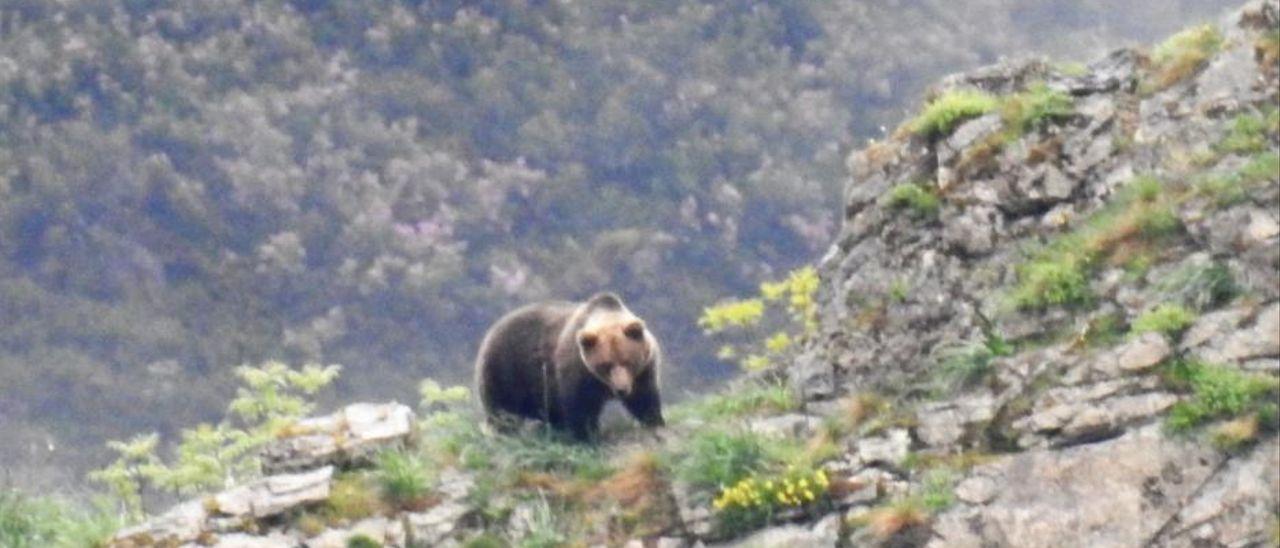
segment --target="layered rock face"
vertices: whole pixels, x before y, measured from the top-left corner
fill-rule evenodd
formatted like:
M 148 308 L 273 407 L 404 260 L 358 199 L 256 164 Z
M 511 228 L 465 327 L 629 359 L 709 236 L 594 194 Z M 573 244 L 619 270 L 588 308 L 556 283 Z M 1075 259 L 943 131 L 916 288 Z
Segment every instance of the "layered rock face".
M 1242 546 L 1274 542 L 1280 484 L 1276 424 L 1263 424 L 1256 445 L 1235 452 L 1212 448 L 1204 435 L 1173 435 L 1164 424 L 1174 405 L 1195 398 L 1168 381 L 1169 364 L 1183 360 L 1274 379 L 1280 369 L 1280 169 L 1276 161 L 1277 60 L 1272 51 L 1280 10 L 1274 2 L 1254 2 L 1221 23 L 1216 46 L 1178 78 L 1162 73 L 1159 56 L 1121 50 L 1071 75 L 1041 60 L 1014 62 L 948 78 L 933 92 L 940 97 L 957 90 L 981 90 L 998 97 L 1024 92 L 1039 82 L 1070 99 L 1071 112 L 1018 133 L 1009 132 L 1009 114 L 999 110 L 967 119 L 945 134 L 900 136 L 853 154 L 842 233 L 822 261 L 821 336 L 790 372 L 799 392 L 815 401 L 868 391 L 917 402 L 910 447 L 915 451 L 955 454 L 976 451 L 995 456 L 957 484 L 958 504 L 934 521 L 927 543 L 934 546 Z M 1101 241 L 1079 272 L 1082 298 L 1036 303 L 1025 291 L 1065 289 L 1065 284 L 1036 285 L 1035 267 Z M 1114 220 L 1134 181 L 1145 181 L 1168 207 L 1170 230 L 1158 238 Z M 978 381 L 937 394 L 939 369 L 975 347 L 989 363 Z M 1185 330 L 1140 333 L 1141 318 L 1167 302 L 1199 312 Z M 939 198 L 936 212 L 919 216 L 888 198 L 900 185 L 917 185 Z M 1242 126 L 1269 116 L 1264 138 L 1241 145 Z M 1214 273 L 1228 291 L 1184 279 L 1188 272 Z M 1211 181 L 1246 181 L 1225 198 Z
M 1042 60 L 1010 62 L 945 79 L 934 91 L 935 106 L 962 96 L 970 103 L 939 124 L 907 124 L 894 137 L 852 154 L 840 237 L 821 261 L 820 328 L 791 363 L 769 374 L 785 379 L 800 403 L 798 410 L 746 419 L 746 431 L 765 437 L 819 438 L 829 422 L 876 405 L 894 410 L 835 439 L 836 454 L 820 463 L 834 485 L 828 505 L 770 516 L 769 526 L 754 532 L 715 531 L 712 505 L 676 480 L 644 484 L 656 493 L 630 493 L 652 505 L 650 534 L 619 544 L 676 547 L 718 543 L 743 546 L 1261 546 L 1280 541 L 1280 411 L 1280 145 L 1280 3 L 1254 1 L 1216 25 L 1191 30 L 1152 51 L 1120 50 L 1086 67 L 1061 67 Z M 414 418 L 407 408 L 356 405 L 329 417 L 305 421 L 265 452 L 265 469 L 276 476 L 179 506 L 157 520 L 118 534 L 114 545 L 345 546 L 357 540 L 389 546 L 457 546 L 489 534 L 507 540 L 527 538 L 542 517 L 526 502 L 498 518 L 475 504 L 478 477 L 446 466 L 428 507 L 376 516 L 343 526 L 308 532 L 288 518 L 330 495 L 335 470 L 359 468 L 379 449 L 411 444 Z M 689 432 L 719 425 L 673 421 L 662 443 L 673 447 Z M 933 515 L 893 507 L 895 501 L 932 497 Z M 613 443 L 612 454 L 655 446 L 647 440 Z

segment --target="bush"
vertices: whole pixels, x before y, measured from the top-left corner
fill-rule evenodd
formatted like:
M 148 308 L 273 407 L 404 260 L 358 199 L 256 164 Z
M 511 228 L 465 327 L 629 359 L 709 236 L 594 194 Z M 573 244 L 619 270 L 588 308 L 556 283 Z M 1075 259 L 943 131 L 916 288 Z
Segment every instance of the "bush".
M 1194 312 L 1179 304 L 1165 303 L 1145 312 L 1135 319 L 1131 326 L 1131 336 L 1136 336 L 1144 333 L 1153 332 L 1159 333 L 1171 338 L 1174 338 L 1194 323 L 1196 316 Z
M 274 360 L 259 367 L 241 366 L 234 370 L 243 383 L 228 406 L 226 418 L 216 426 L 204 425 L 184 430 L 174 458 L 168 464 L 155 454 L 160 441 L 157 434 L 139 435 L 127 442 L 113 441 L 106 445 L 118 454 L 117 460 L 105 468 L 91 472 L 88 479 L 106 485 L 121 502 L 132 517 L 140 517 L 144 514 L 141 494 L 145 485 L 163 492 L 189 494 L 222 487 L 260 475 L 256 449 L 273 438 L 286 427 L 313 410 L 314 405 L 309 398 L 336 379 L 341 366 L 322 366 L 310 364 L 296 370 Z
M 971 90 L 955 90 L 947 93 L 930 102 L 919 115 L 908 124 L 908 129 L 913 133 L 926 136 L 939 136 L 949 134 L 960 122 L 983 115 L 996 109 L 999 103 L 996 98 L 984 92 Z

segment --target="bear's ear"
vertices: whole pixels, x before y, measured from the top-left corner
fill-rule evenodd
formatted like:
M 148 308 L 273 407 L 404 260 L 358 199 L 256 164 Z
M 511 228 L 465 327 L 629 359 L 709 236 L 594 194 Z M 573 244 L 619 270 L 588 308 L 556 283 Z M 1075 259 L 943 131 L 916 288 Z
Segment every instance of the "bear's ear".
M 598 338 L 596 334 L 592 333 L 581 333 L 579 336 L 579 344 L 583 350 L 588 351 L 595 347 L 598 342 Z
M 624 329 L 624 334 L 629 338 L 636 341 L 644 341 L 644 326 L 642 322 L 637 320 L 630 323 Z

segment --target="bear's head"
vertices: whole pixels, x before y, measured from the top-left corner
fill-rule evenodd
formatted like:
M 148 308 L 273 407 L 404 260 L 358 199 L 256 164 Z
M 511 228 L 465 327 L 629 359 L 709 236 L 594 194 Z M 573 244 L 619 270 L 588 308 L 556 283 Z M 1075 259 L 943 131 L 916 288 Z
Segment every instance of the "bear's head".
M 617 395 L 625 397 L 631 393 L 635 380 L 653 366 L 655 349 L 652 338 L 642 320 L 627 310 L 615 296 L 607 294 L 590 300 L 587 317 L 576 335 L 576 342 L 583 362 L 590 373 L 606 385 Z

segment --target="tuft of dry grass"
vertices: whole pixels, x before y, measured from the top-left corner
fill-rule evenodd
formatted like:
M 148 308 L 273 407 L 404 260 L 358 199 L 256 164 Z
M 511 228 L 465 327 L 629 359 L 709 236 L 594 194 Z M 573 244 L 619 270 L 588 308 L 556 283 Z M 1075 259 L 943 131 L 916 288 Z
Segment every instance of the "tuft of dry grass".
M 925 524 L 929 516 L 925 509 L 918 503 L 914 501 L 904 500 L 870 511 L 863 519 L 866 525 L 873 535 L 882 540 L 888 539 L 914 527 Z
M 1277 73 L 1280 73 L 1280 29 L 1273 28 L 1268 30 L 1260 37 L 1255 41 L 1255 56 L 1265 75 L 1271 78 L 1276 77 Z
M 1229 451 L 1247 447 L 1257 440 L 1259 432 L 1259 422 L 1257 414 L 1250 414 L 1239 418 L 1221 423 L 1214 427 L 1211 434 L 1212 443 L 1218 448 Z
M 847 398 L 845 403 L 846 417 L 851 427 L 857 427 L 869 419 L 888 410 L 890 404 L 882 397 L 873 393 L 860 393 Z
M 669 496 L 670 486 L 664 469 L 657 455 L 651 452 L 641 452 L 631 456 L 627 463 L 615 473 L 585 492 L 587 505 L 599 506 L 598 501 L 603 500 L 614 502 L 620 511 L 609 519 L 609 536 L 613 543 L 620 544 L 631 538 L 659 535 L 669 531 L 678 521 L 678 510 Z

